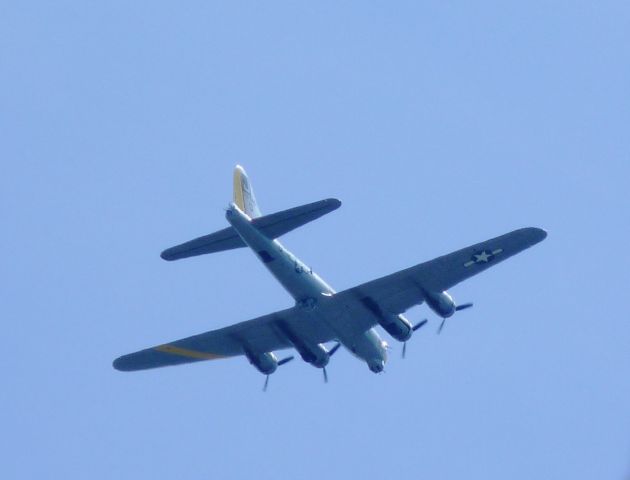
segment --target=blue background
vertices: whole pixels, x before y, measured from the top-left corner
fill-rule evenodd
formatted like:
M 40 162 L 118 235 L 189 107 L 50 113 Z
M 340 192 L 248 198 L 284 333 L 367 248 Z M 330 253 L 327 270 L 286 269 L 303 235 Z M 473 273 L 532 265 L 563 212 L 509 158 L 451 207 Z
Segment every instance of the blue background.
M 0 162 L 2 366 L 0 460 L 3 478 L 304 478 L 624 479 L 630 472 L 630 324 L 628 320 L 630 175 L 630 8 L 625 1 L 437 2 L 244 2 L 3 2 L 0 8 Z M 431 319 L 410 344 L 405 362 L 395 341 L 386 373 L 376 376 L 346 352 L 339 352 L 329 367 L 331 383 L 323 385 L 321 372 L 296 360 L 273 374 L 267 395 L 260 392 L 264 378 L 242 358 L 129 374 L 112 370 L 111 361 L 119 355 L 288 307 L 292 301 L 249 251 L 239 250 L 167 264 L 158 257 L 163 248 L 224 227 L 223 210 L 231 198 L 231 174 L 236 162 L 246 166 L 264 213 L 332 196 L 345 202 L 340 210 L 283 238 L 283 242 L 338 290 L 520 227 L 541 226 L 550 232 L 546 242 L 451 290 L 459 302 L 475 301 L 475 307 L 450 319 L 441 337 L 434 334 L 440 321 L 423 305 L 408 312 L 411 320 Z

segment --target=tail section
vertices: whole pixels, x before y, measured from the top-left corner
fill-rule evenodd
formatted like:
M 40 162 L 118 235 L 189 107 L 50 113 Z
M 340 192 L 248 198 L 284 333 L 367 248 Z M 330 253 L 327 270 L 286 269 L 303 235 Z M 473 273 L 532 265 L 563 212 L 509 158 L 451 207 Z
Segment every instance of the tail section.
M 251 184 L 243 167 L 236 165 L 234 172 L 234 204 L 248 216 L 252 219 L 252 225 L 273 240 L 340 207 L 341 203 L 338 199 L 327 199 L 262 216 L 257 204 Z M 161 254 L 162 258 L 169 261 L 243 247 L 247 246 L 232 226 L 221 230 L 189 241 L 164 250 Z
M 243 212 L 251 218 L 256 218 L 262 216 L 256 201 L 252 186 L 243 167 L 237 164 L 234 171 L 233 184 L 233 201 Z
M 341 203 L 338 199 L 327 199 L 296 207 L 257 218 L 252 220 L 252 225 L 270 238 L 277 238 L 340 207 Z M 222 230 L 195 239 L 170 248 L 162 252 L 161 257 L 169 261 L 232 249 L 245 247 L 246 245 L 236 231 L 231 226 Z

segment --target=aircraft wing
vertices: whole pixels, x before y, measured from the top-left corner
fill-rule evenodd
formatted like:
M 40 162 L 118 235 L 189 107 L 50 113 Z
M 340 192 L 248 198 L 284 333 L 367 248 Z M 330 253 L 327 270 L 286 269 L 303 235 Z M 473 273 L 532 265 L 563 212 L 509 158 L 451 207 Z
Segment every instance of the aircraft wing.
M 336 294 L 337 299 L 348 305 L 354 301 L 369 298 L 378 304 L 383 311 L 395 314 L 403 313 L 407 309 L 424 301 L 425 292 L 441 292 L 463 281 L 542 241 L 548 235 L 544 230 L 537 228 L 523 228 L 471 246 L 380 278 L 362 284 Z
M 246 349 L 255 354 L 293 347 L 283 333 L 283 328 L 299 332 L 300 337 L 316 343 L 323 343 L 334 339 L 334 333 L 321 322 L 314 322 L 306 311 L 294 307 L 233 325 L 157 346 L 119 357 L 113 363 L 114 368 L 124 371 L 142 370 L 166 366 L 244 355 Z
M 322 307 L 331 318 L 335 318 L 337 322 L 346 322 L 351 330 L 364 331 L 376 325 L 375 318 L 364 313 L 366 297 L 386 313 L 398 314 L 424 301 L 425 292 L 441 292 L 542 241 L 547 235 L 545 231 L 537 228 L 524 228 L 474 245 L 340 292 L 329 298 Z M 325 323 L 313 318 L 308 310 L 294 307 L 254 319 L 147 349 L 120 357 L 113 362 L 117 370 L 130 371 L 243 355 L 246 350 L 255 354 L 293 347 L 291 343 L 283 333 L 288 328 L 309 343 L 324 343 L 336 339 L 335 334 Z

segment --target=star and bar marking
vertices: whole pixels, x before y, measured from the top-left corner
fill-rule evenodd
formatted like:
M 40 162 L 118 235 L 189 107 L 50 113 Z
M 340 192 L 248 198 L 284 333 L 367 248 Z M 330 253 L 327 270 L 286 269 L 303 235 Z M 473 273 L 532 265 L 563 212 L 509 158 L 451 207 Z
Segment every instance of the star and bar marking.
M 488 263 L 493 260 L 495 256 L 503 252 L 503 249 L 499 248 L 491 251 L 487 250 L 483 250 L 477 253 L 474 253 L 469 261 L 465 262 L 464 265 L 465 267 L 469 267 L 476 264 L 481 264 Z

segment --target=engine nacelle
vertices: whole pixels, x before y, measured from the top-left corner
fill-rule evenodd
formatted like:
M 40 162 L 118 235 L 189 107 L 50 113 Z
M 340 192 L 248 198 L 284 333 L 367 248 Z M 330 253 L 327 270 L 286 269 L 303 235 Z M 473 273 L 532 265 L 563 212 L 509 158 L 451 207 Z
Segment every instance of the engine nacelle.
M 373 314 L 380 325 L 394 338 L 402 342 L 406 341 L 411 337 L 413 330 L 411 323 L 406 318 L 401 315 L 397 315 L 385 312 L 382 309 L 376 301 L 370 297 L 365 297 L 361 299 L 361 301 L 367 310 Z
M 274 353 L 267 352 L 260 354 L 254 354 L 246 351 L 245 353 L 250 363 L 256 367 L 258 371 L 264 374 L 269 375 L 275 372 L 278 366 L 278 362 L 277 358 Z
M 425 292 L 425 300 L 428 306 L 438 315 L 443 318 L 447 318 L 453 315 L 457 309 L 454 301 L 450 295 L 445 291 L 439 293 L 431 292 Z
M 379 324 L 395 339 L 402 342 L 408 341 L 413 332 L 411 323 L 402 315 L 384 315 L 383 317 L 379 317 Z
M 284 324 L 279 324 L 280 329 L 298 352 L 304 361 L 318 368 L 323 368 L 329 363 L 330 356 L 323 344 L 310 344 L 305 342 Z
M 304 361 L 318 368 L 323 368 L 329 363 L 330 356 L 324 345 L 320 344 L 314 345 L 308 345 L 295 339 L 292 343 Z

